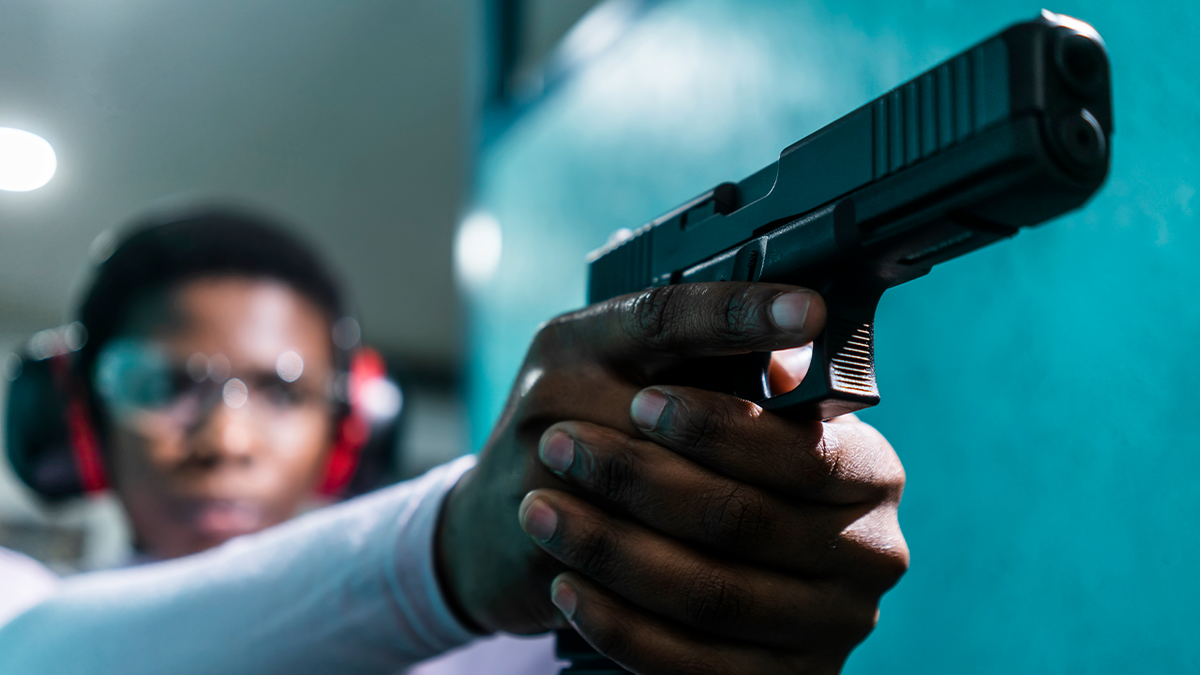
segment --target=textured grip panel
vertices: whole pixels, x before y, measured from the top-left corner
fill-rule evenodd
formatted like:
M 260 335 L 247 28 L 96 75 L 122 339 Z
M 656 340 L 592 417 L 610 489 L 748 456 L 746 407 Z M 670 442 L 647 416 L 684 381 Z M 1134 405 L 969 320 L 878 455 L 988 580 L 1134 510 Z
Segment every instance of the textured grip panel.
M 869 396 L 878 396 L 874 370 L 873 339 L 873 324 L 836 320 L 829 322 L 826 329 L 829 333 L 828 342 L 831 352 L 828 358 L 831 383 L 834 389 Z

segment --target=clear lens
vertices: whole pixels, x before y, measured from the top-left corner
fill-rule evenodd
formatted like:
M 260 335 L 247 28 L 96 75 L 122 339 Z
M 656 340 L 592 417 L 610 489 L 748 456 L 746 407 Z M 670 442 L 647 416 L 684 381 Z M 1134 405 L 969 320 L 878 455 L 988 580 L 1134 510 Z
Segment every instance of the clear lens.
M 98 356 L 95 368 L 95 383 L 97 391 L 109 409 L 117 413 L 122 413 L 137 409 L 160 409 L 168 406 L 177 398 L 171 366 L 165 354 L 144 341 L 129 339 L 117 339 L 107 343 Z
M 251 412 L 254 420 L 264 423 L 286 419 L 292 413 L 317 406 L 328 407 L 332 388 L 328 383 L 315 384 L 301 378 L 304 363 L 298 354 L 289 351 L 280 356 L 271 372 L 239 374 L 233 371 L 227 358 L 222 355 L 193 354 L 185 359 L 174 358 L 167 349 L 151 341 L 123 337 L 108 342 L 98 355 L 94 371 L 95 388 L 106 407 L 119 421 L 130 422 L 153 417 L 155 421 L 190 427 L 202 422 L 217 405 Z

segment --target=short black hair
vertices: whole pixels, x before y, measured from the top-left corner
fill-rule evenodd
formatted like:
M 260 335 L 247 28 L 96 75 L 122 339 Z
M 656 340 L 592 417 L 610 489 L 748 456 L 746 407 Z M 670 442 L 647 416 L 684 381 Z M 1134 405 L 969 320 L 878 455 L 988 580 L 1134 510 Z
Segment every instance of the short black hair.
M 135 304 L 154 292 L 175 288 L 194 279 L 215 276 L 241 276 L 281 281 L 317 306 L 327 315 L 331 327 L 347 313 L 337 278 L 310 246 L 272 219 L 246 211 L 216 206 L 140 220 L 128 229 L 111 254 L 97 266 L 77 314 L 88 335 L 76 362 L 81 377 L 90 384 L 92 366 L 100 348 L 119 331 Z M 335 362 L 344 360 L 340 355 L 335 347 Z

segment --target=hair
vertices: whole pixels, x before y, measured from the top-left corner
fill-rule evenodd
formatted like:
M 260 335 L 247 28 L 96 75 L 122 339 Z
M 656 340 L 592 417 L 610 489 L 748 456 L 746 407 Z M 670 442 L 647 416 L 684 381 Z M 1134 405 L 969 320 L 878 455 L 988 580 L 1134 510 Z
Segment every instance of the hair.
M 210 208 L 164 218 L 142 220 L 128 229 L 109 257 L 98 265 L 77 314 L 88 335 L 75 363 L 79 374 L 90 389 L 92 367 L 101 347 L 118 333 L 136 305 L 155 292 L 169 291 L 195 279 L 217 276 L 238 276 L 281 281 L 324 312 L 332 326 L 346 314 L 341 288 L 335 276 L 310 247 L 271 219 L 244 212 L 218 208 Z M 334 347 L 335 367 L 347 368 L 348 354 Z

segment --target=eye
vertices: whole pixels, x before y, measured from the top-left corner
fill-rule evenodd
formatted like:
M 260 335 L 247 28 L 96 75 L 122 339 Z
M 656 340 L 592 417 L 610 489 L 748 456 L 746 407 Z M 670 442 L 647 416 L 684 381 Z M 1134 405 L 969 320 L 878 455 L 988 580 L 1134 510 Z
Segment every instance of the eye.
M 274 379 L 262 383 L 258 390 L 259 395 L 263 397 L 266 402 L 276 407 L 282 408 L 295 407 L 305 404 L 310 398 L 308 393 L 293 383 L 289 383 Z
M 174 389 L 170 374 L 160 369 L 152 368 L 130 368 L 125 374 L 124 380 L 121 384 L 128 403 L 136 407 L 151 409 L 161 408 L 169 405 L 174 398 Z
M 160 405 L 166 405 L 174 402 L 186 396 L 197 388 L 197 383 L 190 377 L 185 369 L 177 368 L 161 374 L 161 392 Z
M 130 408 L 157 409 L 169 405 L 174 398 L 173 373 L 169 363 L 157 350 L 141 341 L 128 339 L 117 339 L 105 346 L 98 357 L 95 372 L 97 391 L 108 403 L 116 408 Z

